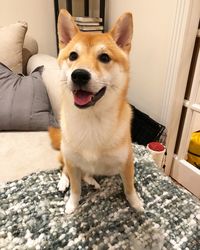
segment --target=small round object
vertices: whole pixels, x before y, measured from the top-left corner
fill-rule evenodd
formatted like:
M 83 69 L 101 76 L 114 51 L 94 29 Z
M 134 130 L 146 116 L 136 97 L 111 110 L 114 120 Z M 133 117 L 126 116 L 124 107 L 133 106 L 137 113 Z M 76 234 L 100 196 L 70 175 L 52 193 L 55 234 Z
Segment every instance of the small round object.
M 151 150 L 160 152 L 164 150 L 165 149 L 163 145 L 161 143 L 157 142 L 150 142 L 148 145 L 149 149 L 151 149 Z

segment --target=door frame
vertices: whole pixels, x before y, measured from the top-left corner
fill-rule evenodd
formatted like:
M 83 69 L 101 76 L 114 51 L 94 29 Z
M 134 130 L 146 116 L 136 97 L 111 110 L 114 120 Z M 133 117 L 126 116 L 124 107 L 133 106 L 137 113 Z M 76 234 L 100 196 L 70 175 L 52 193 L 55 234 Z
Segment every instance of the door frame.
M 172 168 L 172 164 L 174 157 L 174 152 L 181 114 L 182 109 L 183 105 L 186 86 L 193 52 L 195 41 L 197 35 L 199 19 L 200 15 L 200 0 L 177 0 L 177 12 L 176 23 L 175 21 L 173 36 L 177 36 L 172 39 L 171 54 L 168 61 L 168 67 L 164 92 L 165 98 L 163 99 L 162 112 L 161 116 L 163 121 L 166 125 L 168 130 L 166 147 L 167 145 L 167 152 L 165 174 L 170 175 Z

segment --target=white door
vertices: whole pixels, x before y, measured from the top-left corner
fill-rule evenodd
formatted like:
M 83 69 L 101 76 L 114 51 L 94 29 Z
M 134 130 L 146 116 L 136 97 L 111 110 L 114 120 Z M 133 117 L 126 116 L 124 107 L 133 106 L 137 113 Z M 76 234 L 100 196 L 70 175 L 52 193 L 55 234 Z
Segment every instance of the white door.
M 172 43 L 172 49 L 172 56 L 176 52 L 177 56 L 169 57 L 176 60 L 170 60 L 169 66 L 170 70 L 168 70 L 170 77 L 167 78 L 165 93 L 166 97 L 163 107 L 163 117 L 165 118 L 168 132 L 167 137 L 167 153 L 165 173 L 171 176 L 193 193 L 200 198 L 200 170 L 187 161 L 187 155 L 188 147 L 191 135 L 192 132 L 200 129 L 200 108 L 200 58 L 199 51 L 195 49 L 195 41 L 199 35 L 198 27 L 200 18 L 200 1 L 198 0 L 179 1 L 182 7 L 181 10 L 186 10 L 177 12 L 177 20 L 181 20 L 181 22 L 177 22 L 176 26 L 181 28 L 175 30 L 180 32 L 175 32 L 179 39 L 173 39 L 178 43 Z M 193 70 L 193 78 L 192 76 L 188 82 L 188 76 L 191 71 L 190 65 L 193 65 L 195 70 Z M 192 59 L 193 51 L 196 53 L 195 65 Z M 183 11 L 184 15 L 181 14 Z
M 175 152 L 170 175 L 181 184 L 198 197 L 200 198 L 200 169 L 194 165 L 191 164 L 187 161 L 188 157 L 188 149 L 191 136 L 192 132 L 200 130 L 200 50 L 199 52 L 200 44 L 200 35 L 196 40 L 196 44 L 193 56 L 193 60 L 192 62 L 186 90 L 185 99 L 183 104 L 182 115 L 176 145 Z M 200 145 L 197 145 L 196 147 L 197 151 Z

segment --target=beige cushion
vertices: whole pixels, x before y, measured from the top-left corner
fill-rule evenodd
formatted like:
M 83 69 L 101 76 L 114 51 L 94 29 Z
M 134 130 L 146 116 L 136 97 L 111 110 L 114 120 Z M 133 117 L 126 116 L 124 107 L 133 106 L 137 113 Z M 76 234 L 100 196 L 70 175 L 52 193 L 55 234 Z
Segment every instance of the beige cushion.
M 33 55 L 37 54 L 38 52 L 38 45 L 35 39 L 34 39 L 30 36 L 26 34 L 23 47 L 22 54 L 23 73 L 26 75 L 27 73 L 26 69 L 29 58 Z
M 26 23 L 18 22 L 18 23 L 7 25 L 9 26 L 0 27 L 0 61 L 16 73 L 21 73 L 22 71 L 22 50 L 24 42 L 25 35 L 27 30 L 27 25 Z

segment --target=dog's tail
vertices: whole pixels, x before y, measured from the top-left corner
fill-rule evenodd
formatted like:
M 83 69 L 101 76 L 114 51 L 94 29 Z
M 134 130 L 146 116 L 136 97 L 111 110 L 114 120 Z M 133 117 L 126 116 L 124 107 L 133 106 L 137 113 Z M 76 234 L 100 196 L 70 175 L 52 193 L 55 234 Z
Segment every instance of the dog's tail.
M 49 137 L 50 135 L 51 143 L 52 147 L 56 150 L 60 150 L 61 142 L 61 132 L 60 128 L 50 127 L 48 127 Z
M 60 150 L 61 142 L 61 132 L 60 128 L 50 127 L 48 127 L 49 137 L 50 135 L 51 143 L 52 147 L 56 150 Z M 62 156 L 62 155 L 60 151 L 58 158 L 58 159 L 61 164 L 61 170 L 64 165 L 63 157 Z

